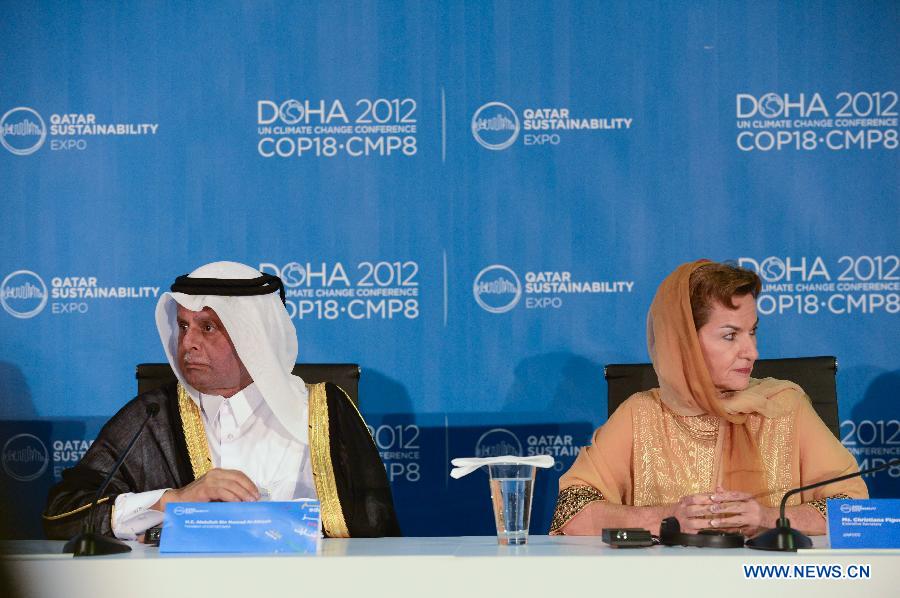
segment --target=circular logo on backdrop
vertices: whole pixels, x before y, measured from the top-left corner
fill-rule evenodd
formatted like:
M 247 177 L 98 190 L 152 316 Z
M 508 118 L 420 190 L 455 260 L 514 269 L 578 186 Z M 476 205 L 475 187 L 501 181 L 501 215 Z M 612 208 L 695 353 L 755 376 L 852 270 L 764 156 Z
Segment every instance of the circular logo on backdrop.
M 0 454 L 0 463 L 3 469 L 9 477 L 22 482 L 32 481 L 40 477 L 47 470 L 49 463 L 49 453 L 44 443 L 36 436 L 26 433 L 22 433 L 9 438 L 4 445 Z
M 25 319 L 33 317 L 42 311 L 48 301 L 48 291 L 46 285 L 39 275 L 31 271 L 25 270 L 18 270 L 5 277 L 0 285 L 0 303 L 5 311 L 16 318 Z
M 302 103 L 295 99 L 289 99 L 281 104 L 279 108 L 279 114 L 282 120 L 285 124 L 292 125 L 301 121 L 304 116 L 304 108 Z
M 44 121 L 38 112 L 28 107 L 16 107 L 6 112 L 0 119 L 0 142 L 7 150 L 16 155 L 29 155 L 38 150 L 43 144 L 47 135 L 47 128 Z
M 517 304 L 521 297 L 522 289 L 520 280 L 514 271 L 503 265 L 496 264 L 487 267 L 480 271 L 474 280 L 473 289 L 473 294 L 476 301 L 483 309 L 491 313 L 503 313 L 509 311 Z
M 481 435 L 477 441 L 475 447 L 475 456 L 478 458 L 504 456 L 511 455 L 518 456 L 522 456 L 523 452 L 521 443 L 516 435 L 508 429 L 500 428 L 494 428 Z
M 472 134 L 477 142 L 484 147 L 491 150 L 502 150 L 507 148 L 515 142 L 520 132 L 520 124 L 517 114 L 507 105 L 500 102 L 490 102 L 480 107 L 473 115 L 471 123 Z
M 772 256 L 765 259 L 760 265 L 760 276 L 768 282 L 772 282 L 780 280 L 785 276 L 786 271 L 786 267 L 784 263 L 780 258 Z
M 784 107 L 783 99 L 777 94 L 773 93 L 768 93 L 761 98 L 759 102 L 759 112 L 764 116 L 768 118 L 774 118 L 782 114 Z
M 282 280 L 287 287 L 293 288 L 301 285 L 306 279 L 306 269 L 300 264 L 296 262 L 290 262 L 283 267 L 281 271 Z

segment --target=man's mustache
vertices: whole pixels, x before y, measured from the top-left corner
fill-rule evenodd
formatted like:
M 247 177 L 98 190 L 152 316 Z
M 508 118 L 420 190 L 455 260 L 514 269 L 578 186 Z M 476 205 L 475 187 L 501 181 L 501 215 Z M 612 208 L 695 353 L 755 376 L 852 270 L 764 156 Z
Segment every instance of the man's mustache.
M 209 365 L 209 363 L 191 355 L 186 353 L 181 362 L 185 365 Z

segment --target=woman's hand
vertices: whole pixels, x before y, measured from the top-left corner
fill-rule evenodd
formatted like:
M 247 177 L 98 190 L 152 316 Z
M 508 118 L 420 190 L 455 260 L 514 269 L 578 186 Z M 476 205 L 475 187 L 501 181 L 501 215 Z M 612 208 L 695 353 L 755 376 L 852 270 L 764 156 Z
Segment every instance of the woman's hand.
M 749 494 L 744 492 L 726 491 L 719 487 L 714 495 L 714 499 L 710 507 L 710 515 L 709 526 L 716 529 L 721 528 L 737 529 L 746 536 L 754 535 L 762 529 L 773 526 L 778 516 L 777 509 L 763 506 Z
M 674 505 L 672 516 L 678 520 L 682 532 L 687 533 L 695 533 L 702 529 L 709 528 L 710 507 L 714 504 L 713 498 L 716 493 L 700 493 L 682 497 L 679 502 Z
M 723 529 L 738 530 L 745 535 L 753 535 L 761 528 L 770 527 L 777 517 L 775 509 L 762 506 L 749 493 L 726 490 L 719 486 L 715 492 L 690 495 L 683 497 L 675 506 L 673 514 L 679 521 L 682 531 L 688 533 L 695 533 L 703 529 Z

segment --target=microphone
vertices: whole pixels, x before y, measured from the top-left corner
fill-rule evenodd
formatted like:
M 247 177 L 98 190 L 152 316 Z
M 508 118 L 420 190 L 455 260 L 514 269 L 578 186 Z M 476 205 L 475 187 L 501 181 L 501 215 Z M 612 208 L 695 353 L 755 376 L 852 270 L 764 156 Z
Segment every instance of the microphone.
M 149 420 L 159 412 L 159 404 L 150 402 L 146 407 L 146 415 L 138 430 L 120 456 L 116 461 L 99 488 L 92 503 L 83 527 L 83 531 L 67 542 L 63 549 L 63 553 L 74 553 L 74 557 L 103 555 L 130 552 L 132 548 L 120 540 L 95 533 L 93 518 L 94 511 L 98 502 L 106 490 L 114 475 L 118 470 L 140 436 Z
M 876 472 L 895 466 L 900 465 L 900 459 L 894 459 L 879 466 L 800 487 L 787 491 L 780 502 L 780 515 L 775 527 L 759 534 L 746 542 L 746 546 L 753 549 L 775 551 L 785 551 L 796 552 L 798 548 L 809 548 L 813 545 L 810 538 L 790 526 L 790 522 L 785 515 L 786 504 L 789 497 L 798 493 L 833 483 Z

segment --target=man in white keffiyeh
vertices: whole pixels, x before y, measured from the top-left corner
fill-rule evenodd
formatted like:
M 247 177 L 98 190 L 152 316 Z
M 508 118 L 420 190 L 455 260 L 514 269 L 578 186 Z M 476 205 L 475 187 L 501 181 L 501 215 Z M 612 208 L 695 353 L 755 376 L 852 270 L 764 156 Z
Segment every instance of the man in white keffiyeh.
M 88 513 L 70 507 L 85 501 L 107 461 L 114 460 L 118 446 L 147 402 L 159 403 L 161 413 L 153 419 L 110 486 L 110 497 L 96 510 L 109 516 L 98 521 L 98 529 L 124 539 L 134 539 L 162 520 L 166 503 L 182 502 L 320 499 L 324 532 L 330 536 L 364 536 L 399 535 L 390 490 L 377 450 L 358 411 L 340 387 L 327 383 L 309 385 L 291 373 L 297 356 L 297 334 L 284 305 L 284 290 L 280 279 L 236 262 L 214 262 L 179 278 L 157 303 L 156 320 L 160 338 L 178 383 L 137 397 L 111 420 L 78 466 L 64 473 L 64 480 L 52 490 L 44 520 L 48 535 L 68 535 L 73 523 Z

